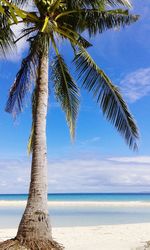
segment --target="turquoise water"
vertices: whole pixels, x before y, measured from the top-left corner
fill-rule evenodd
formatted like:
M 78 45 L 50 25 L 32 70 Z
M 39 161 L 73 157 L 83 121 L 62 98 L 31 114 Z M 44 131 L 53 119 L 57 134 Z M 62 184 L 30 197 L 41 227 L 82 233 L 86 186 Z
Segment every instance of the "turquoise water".
M 48 200 L 51 201 L 150 201 L 150 193 L 133 193 L 135 194 L 130 193 L 126 193 L 122 194 L 118 193 L 114 194 L 110 193 L 104 194 L 99 193 L 95 193 L 93 194 L 49 194 L 48 196 Z M 0 194 L 0 200 L 6 200 L 13 201 L 13 200 L 17 201 L 22 200 L 26 200 L 27 198 L 27 194 Z
M 133 207 L 129 206 L 121 206 L 123 205 L 115 206 L 90 206 L 90 207 L 85 204 L 85 206 L 74 205 L 72 206 L 60 206 L 58 205 L 49 207 L 49 212 L 51 219 L 52 225 L 53 227 L 76 226 L 89 226 L 104 225 L 108 224 L 110 225 L 115 224 L 138 223 L 143 223 L 150 222 L 150 207 L 139 207 L 138 204 Z M 54 201 L 107 201 L 111 201 L 115 202 L 119 201 L 123 202 L 128 201 L 137 201 L 150 202 L 150 194 L 50 194 L 48 197 L 49 200 Z M 24 208 L 23 206 L 17 206 L 13 207 L 9 206 L 0 206 L 0 228 L 13 228 L 17 227 L 21 218 Z M 0 195 L 0 200 L 7 200 L 12 201 L 26 200 L 27 195 Z

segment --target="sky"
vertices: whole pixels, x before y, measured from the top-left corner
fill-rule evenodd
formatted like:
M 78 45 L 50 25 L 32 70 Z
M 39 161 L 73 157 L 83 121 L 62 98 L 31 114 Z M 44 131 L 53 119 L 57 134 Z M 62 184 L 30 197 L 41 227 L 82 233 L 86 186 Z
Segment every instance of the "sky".
M 69 133 L 64 114 L 61 110 L 59 105 L 51 94 L 49 98 L 49 110 L 47 120 L 48 165 L 48 170 L 49 174 L 48 181 L 49 182 L 48 189 L 49 193 L 72 192 L 150 192 L 150 83 L 150 17 L 149 12 L 150 6 L 150 2 L 141 0 L 136 1 L 134 0 L 132 12 L 140 15 L 140 19 L 137 23 L 119 30 L 110 30 L 92 39 L 93 47 L 89 49 L 89 52 L 96 62 L 107 74 L 111 79 L 120 89 L 124 98 L 128 104 L 129 108 L 137 123 L 140 133 L 139 148 L 138 152 L 131 151 L 125 143 L 123 139 L 116 131 L 111 124 L 106 121 L 91 95 L 82 90 L 80 112 L 78 117 L 75 142 L 72 144 L 70 138 Z M 15 119 L 9 114 L 5 113 L 5 106 L 9 91 L 21 63 L 21 60 L 27 52 L 26 42 L 22 41 L 18 45 L 18 51 L 10 52 L 7 60 L 0 58 L 0 168 L 0 193 L 27 193 L 29 188 L 31 158 L 27 153 L 27 144 L 30 132 L 31 124 L 31 120 L 30 97 L 27 98 L 24 111 Z M 65 44 L 62 48 L 60 43 L 59 47 L 61 51 L 65 56 L 70 68 L 72 68 L 71 59 L 71 53 Z

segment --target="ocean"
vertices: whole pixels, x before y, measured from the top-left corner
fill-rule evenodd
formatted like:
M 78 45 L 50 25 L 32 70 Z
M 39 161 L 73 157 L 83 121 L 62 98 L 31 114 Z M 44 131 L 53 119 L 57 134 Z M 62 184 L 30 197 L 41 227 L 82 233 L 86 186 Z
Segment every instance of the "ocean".
M 49 206 L 49 212 L 53 228 L 54 227 L 82 226 L 110 225 L 115 224 L 138 223 L 146 223 L 150 222 L 150 193 L 122 194 L 117 194 L 48 194 Z M 18 225 L 25 207 L 25 202 L 27 198 L 27 194 L 0 194 L 0 228 L 16 228 Z
M 150 193 L 70 193 L 66 193 L 64 194 L 48 194 L 48 200 L 51 201 L 94 201 L 137 201 L 150 201 Z M 1 200 L 14 201 L 22 201 L 27 200 L 28 195 L 26 194 L 0 194 L 0 202 Z

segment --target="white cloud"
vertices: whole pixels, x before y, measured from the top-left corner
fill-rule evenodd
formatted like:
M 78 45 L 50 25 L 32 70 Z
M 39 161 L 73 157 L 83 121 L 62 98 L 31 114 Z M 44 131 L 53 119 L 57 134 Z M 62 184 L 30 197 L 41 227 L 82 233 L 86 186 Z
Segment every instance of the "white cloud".
M 11 160 L 4 159 L 0 159 L 0 193 L 18 193 L 26 191 L 27 193 L 28 187 L 29 179 L 28 179 L 30 171 L 29 169 L 29 165 L 28 161 L 21 159 L 22 160 L 9 159 Z
M 16 45 L 17 47 L 18 48 L 10 53 L 9 54 L 7 58 L 8 60 L 12 61 L 16 61 L 21 59 L 25 50 L 27 49 L 28 45 L 28 44 L 25 38 L 22 38 L 22 39 L 18 41 Z M 22 34 L 22 30 L 24 26 L 21 24 L 17 24 L 19 25 L 14 25 L 13 27 L 13 31 L 15 35 L 15 38 L 18 39 Z
M 80 146 L 82 146 L 94 144 L 99 142 L 101 138 L 97 136 L 86 140 L 84 140 L 80 142 L 79 143 Z
M 10 61 L 15 62 L 21 59 L 22 59 L 23 54 L 28 47 L 28 44 L 25 38 L 24 38 L 20 40 L 16 43 L 16 48 L 15 46 L 10 49 L 8 49 L 6 56 L 7 60 Z M 23 25 L 22 24 L 19 24 L 12 26 L 12 30 L 13 30 L 15 36 L 14 39 L 17 40 L 22 34 Z M 0 57 L 0 59 L 6 59 L 3 56 L 3 54 L 1 54 Z
M 49 192 L 118 192 L 135 192 L 150 191 L 150 156 L 128 157 L 117 157 L 113 158 L 100 159 L 93 157 L 87 156 L 87 157 L 75 159 L 57 159 L 49 161 L 49 186 Z M 30 180 L 30 161 L 22 159 L 20 160 L 0 160 L 0 193 L 27 193 Z
M 116 157 L 110 158 L 108 159 L 115 162 L 126 163 L 135 163 L 146 164 L 150 164 L 150 156 L 139 156 L 135 157 Z
M 107 159 L 81 159 L 77 160 L 68 160 L 57 163 L 51 164 L 51 174 L 54 178 L 56 180 L 57 184 L 54 191 L 63 192 L 106 192 L 135 191 L 141 191 L 146 190 L 144 191 L 150 190 L 149 184 L 150 182 L 150 169 L 141 160 L 141 164 L 137 166 L 137 163 L 131 164 L 127 163 L 125 164 L 119 163 L 117 164 L 112 162 Z M 49 191 L 54 189 L 54 185 L 49 185 Z
M 125 78 L 121 81 L 121 85 L 122 91 L 125 97 L 127 97 L 130 102 L 134 102 L 140 99 L 145 96 L 149 95 L 150 93 L 150 68 L 146 68 L 144 69 L 140 69 L 136 71 L 131 73 L 124 77 Z
M 7 60 L 11 61 L 15 61 L 13 62 L 20 60 L 22 58 L 23 54 L 28 47 L 28 42 L 27 44 L 26 38 L 22 38 L 22 39 L 18 41 L 16 45 L 16 49 L 8 51 L 7 56 Z M 21 23 L 16 24 L 18 25 L 13 25 L 12 27 L 12 31 L 13 31 L 15 36 L 15 40 L 17 40 L 21 35 L 22 37 L 22 30 L 24 27 L 25 26 Z M 23 9 L 27 11 L 30 10 L 28 11 L 34 10 L 33 7 L 33 3 L 31 0 L 30 3 L 26 4 L 25 3 Z

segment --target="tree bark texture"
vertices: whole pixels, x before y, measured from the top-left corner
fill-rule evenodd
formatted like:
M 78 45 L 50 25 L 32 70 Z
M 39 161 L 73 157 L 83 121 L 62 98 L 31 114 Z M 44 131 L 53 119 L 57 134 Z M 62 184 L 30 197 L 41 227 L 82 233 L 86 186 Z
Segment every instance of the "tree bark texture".
M 4 242 L 0 243 L 0 250 L 61 250 L 65 248 L 52 239 L 51 226 L 49 220 L 47 198 L 48 185 L 47 166 L 47 156 L 46 133 L 46 120 L 48 105 L 48 51 L 47 54 L 43 53 L 40 58 L 39 64 L 37 85 L 36 88 L 36 105 L 34 117 L 34 128 L 32 152 L 32 158 L 31 179 L 28 199 L 25 211 L 22 218 L 18 229 L 17 236 L 13 239 L 8 240 Z
M 20 223 L 17 235 L 17 239 L 20 241 L 22 239 L 30 239 L 34 240 L 45 239 L 49 240 L 52 238 L 51 233 L 51 228 L 48 215 L 47 196 L 47 157 L 46 134 L 46 120 L 48 104 L 48 54 L 40 57 L 39 70 L 38 74 L 37 87 L 37 99 L 35 115 L 34 128 L 33 150 L 32 155 L 32 160 L 31 181 L 30 185 L 29 196 L 24 214 Z

